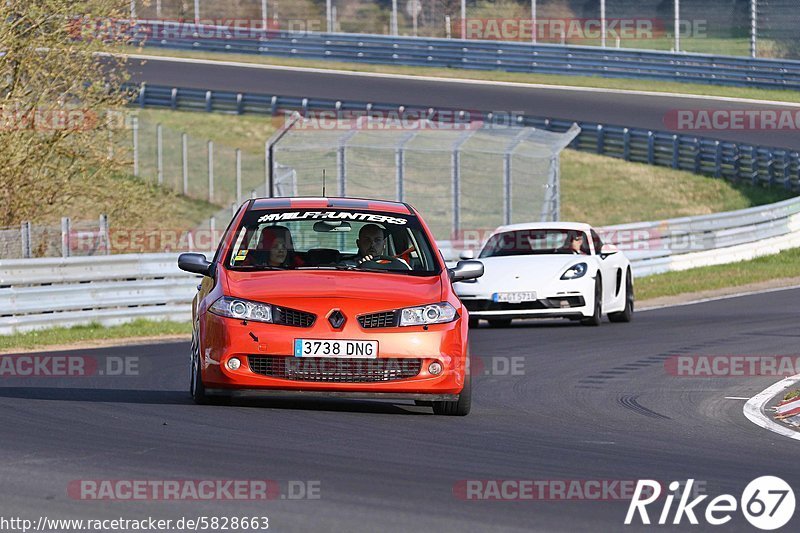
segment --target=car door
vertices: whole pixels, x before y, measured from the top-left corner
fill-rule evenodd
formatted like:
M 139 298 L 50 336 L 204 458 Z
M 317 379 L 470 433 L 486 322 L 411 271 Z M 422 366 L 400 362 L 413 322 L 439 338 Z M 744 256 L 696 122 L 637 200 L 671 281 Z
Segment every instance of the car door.
M 603 254 L 599 253 L 602 247 L 603 243 L 598 233 L 592 228 L 591 234 L 594 251 L 596 256 L 603 282 L 603 305 L 604 309 L 618 307 L 622 298 L 624 298 L 625 268 L 625 258 L 621 253 Z

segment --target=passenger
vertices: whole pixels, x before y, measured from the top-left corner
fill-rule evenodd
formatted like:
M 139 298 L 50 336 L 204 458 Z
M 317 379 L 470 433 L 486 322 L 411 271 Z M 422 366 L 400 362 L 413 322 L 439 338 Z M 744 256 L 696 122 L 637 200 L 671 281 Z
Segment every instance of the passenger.
M 269 226 L 262 230 L 256 250 L 270 253 L 266 259 L 266 266 L 285 268 L 289 268 L 303 265 L 302 261 L 295 256 L 291 234 L 288 228 L 284 226 Z

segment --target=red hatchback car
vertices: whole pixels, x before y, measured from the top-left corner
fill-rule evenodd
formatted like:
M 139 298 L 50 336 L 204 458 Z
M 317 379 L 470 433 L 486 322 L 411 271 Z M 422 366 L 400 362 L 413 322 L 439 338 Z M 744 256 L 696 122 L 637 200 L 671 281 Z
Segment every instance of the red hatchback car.
M 465 415 L 470 411 L 470 377 L 468 363 L 468 314 L 453 290 L 453 282 L 482 276 L 482 263 L 465 260 L 448 270 L 428 228 L 414 207 L 404 203 L 343 198 L 275 198 L 250 200 L 243 204 L 227 229 L 211 263 L 201 254 L 181 254 L 178 267 L 204 277 L 193 303 L 193 331 L 190 392 L 197 403 L 207 403 L 221 397 L 247 393 L 283 396 L 291 395 L 414 400 L 419 404 L 432 406 L 436 414 Z

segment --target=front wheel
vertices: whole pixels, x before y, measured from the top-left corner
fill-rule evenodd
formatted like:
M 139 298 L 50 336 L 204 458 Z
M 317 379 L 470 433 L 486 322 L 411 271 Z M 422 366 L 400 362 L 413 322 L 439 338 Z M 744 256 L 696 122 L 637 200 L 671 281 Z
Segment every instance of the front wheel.
M 594 311 L 592 316 L 581 320 L 581 324 L 587 326 L 597 326 L 601 324 L 602 310 L 602 285 L 599 273 L 595 283 L 594 306 Z
M 190 370 L 190 394 L 194 402 L 200 405 L 204 405 L 209 403 L 209 399 L 205 392 L 205 388 L 202 379 L 202 374 L 200 366 L 200 358 L 198 341 L 195 333 L 193 331 L 192 340 Z
M 464 386 L 456 401 L 437 401 L 431 402 L 433 407 L 433 411 L 435 415 L 464 416 L 470 413 L 471 405 L 471 374 L 467 369 Z
M 623 311 L 608 314 L 608 318 L 612 322 L 626 323 L 631 321 L 633 317 L 634 307 L 634 292 L 631 273 L 628 269 L 626 280 L 625 307 Z

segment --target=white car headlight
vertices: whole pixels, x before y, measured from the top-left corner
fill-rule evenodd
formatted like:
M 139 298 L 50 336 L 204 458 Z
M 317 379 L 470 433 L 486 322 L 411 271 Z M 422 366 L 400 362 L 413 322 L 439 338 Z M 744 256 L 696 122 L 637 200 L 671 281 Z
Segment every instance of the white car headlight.
M 580 278 L 584 276 L 588 270 L 588 267 L 586 263 L 582 262 L 574 265 L 567 269 L 561 277 L 560 280 L 568 280 Z
M 401 310 L 401 315 L 400 326 L 404 326 L 425 325 L 450 322 L 454 320 L 456 316 L 456 309 L 450 304 L 446 302 L 423 306 L 407 308 Z
M 224 296 L 215 301 L 209 309 L 210 312 L 222 316 L 242 320 L 272 323 L 272 306 L 264 303 L 235 298 Z

